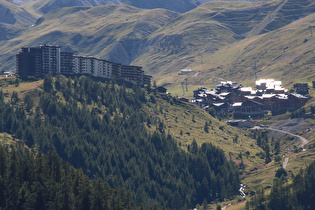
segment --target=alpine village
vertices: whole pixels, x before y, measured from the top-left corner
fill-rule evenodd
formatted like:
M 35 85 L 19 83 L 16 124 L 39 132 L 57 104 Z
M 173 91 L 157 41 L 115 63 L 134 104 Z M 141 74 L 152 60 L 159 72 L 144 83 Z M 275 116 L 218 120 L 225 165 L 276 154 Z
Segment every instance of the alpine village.
M 0 0 L 0 210 L 37 209 L 76 209 L 93 210 L 102 209 L 125 210 L 181 210 L 240 209 L 279 210 L 315 209 L 315 0 L 84 0 Z

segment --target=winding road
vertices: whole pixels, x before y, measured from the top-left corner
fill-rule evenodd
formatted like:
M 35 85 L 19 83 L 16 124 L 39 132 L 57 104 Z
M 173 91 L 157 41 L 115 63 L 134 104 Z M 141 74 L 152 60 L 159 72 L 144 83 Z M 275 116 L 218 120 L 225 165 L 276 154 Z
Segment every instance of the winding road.
M 267 129 L 274 131 L 275 131 L 287 134 L 292 136 L 297 137 L 301 140 L 301 143 L 300 147 L 304 148 L 304 147 L 308 142 L 304 137 L 297 135 L 294 134 L 289 132 L 273 128 L 268 127 Z
M 267 128 L 268 129 L 274 131 L 283 133 L 299 138 L 301 140 L 301 144 L 300 147 L 304 148 L 304 147 L 308 142 L 304 137 L 297 135 L 294 134 L 289 132 L 273 128 L 269 128 L 271 127 Z M 289 157 L 286 157 L 283 163 L 283 168 L 286 169 L 289 159 Z
M 291 133 L 287 131 L 281 130 L 274 128 L 268 127 L 264 128 L 257 126 L 256 126 L 252 129 L 267 129 L 273 131 L 284 133 L 298 138 L 301 140 L 300 148 L 301 146 L 304 149 L 305 146 L 308 142 L 304 137 Z M 286 169 L 289 159 L 289 157 L 286 157 L 283 163 L 283 168 Z

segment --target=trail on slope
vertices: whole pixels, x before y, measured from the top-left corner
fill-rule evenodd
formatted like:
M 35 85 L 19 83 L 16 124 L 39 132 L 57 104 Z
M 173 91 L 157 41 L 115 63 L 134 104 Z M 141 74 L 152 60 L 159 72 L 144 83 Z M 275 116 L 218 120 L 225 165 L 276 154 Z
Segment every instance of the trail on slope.
M 283 0 L 273 12 L 269 14 L 255 27 L 248 33 L 248 37 L 252 37 L 260 34 L 268 24 L 270 24 L 275 18 L 280 9 L 287 3 L 287 0 Z

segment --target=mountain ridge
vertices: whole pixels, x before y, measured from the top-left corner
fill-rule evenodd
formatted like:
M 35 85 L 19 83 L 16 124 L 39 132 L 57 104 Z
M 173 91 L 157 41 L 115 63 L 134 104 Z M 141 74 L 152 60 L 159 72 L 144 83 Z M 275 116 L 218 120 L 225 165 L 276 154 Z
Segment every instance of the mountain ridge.
M 215 0 L 161 0 L 157 1 L 153 0 L 36 0 L 32 1 L 28 0 L 12 0 L 17 4 L 22 6 L 36 13 L 45 14 L 49 12 L 63 7 L 82 6 L 98 6 L 112 4 L 116 4 L 121 5 L 123 4 L 133 6 L 144 9 L 155 9 L 159 8 L 171 10 L 177 12 L 184 13 L 193 9 L 204 3 L 212 1 L 217 1 Z M 264 0 L 247 0 L 252 2 L 259 1 L 266 1 Z

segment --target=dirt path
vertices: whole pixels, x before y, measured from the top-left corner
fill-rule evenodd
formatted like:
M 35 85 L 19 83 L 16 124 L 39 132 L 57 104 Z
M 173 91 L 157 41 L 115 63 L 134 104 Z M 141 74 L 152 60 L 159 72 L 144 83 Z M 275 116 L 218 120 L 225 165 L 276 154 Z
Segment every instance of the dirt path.
M 257 35 L 261 33 L 265 28 L 267 25 L 271 23 L 275 19 L 276 15 L 281 8 L 287 3 L 287 0 L 283 0 L 273 12 L 269 14 L 253 29 L 248 33 L 248 37 L 252 37 Z

